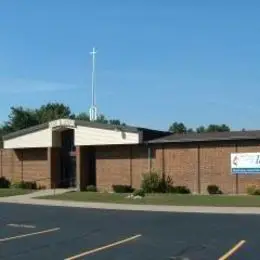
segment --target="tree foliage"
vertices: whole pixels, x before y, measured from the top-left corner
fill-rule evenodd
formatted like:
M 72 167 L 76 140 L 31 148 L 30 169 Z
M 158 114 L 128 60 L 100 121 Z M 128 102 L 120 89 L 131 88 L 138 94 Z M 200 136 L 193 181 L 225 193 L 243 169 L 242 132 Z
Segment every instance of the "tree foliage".
M 175 122 L 169 127 L 169 131 L 173 133 L 186 133 L 187 131 L 187 129 L 185 125 L 181 122 L 179 123 L 180 122 Z
M 28 109 L 21 107 L 11 107 L 11 111 L 8 117 L 8 121 L 4 123 L 3 127 L 3 131 L 4 133 L 13 132 L 22 129 L 39 124 L 39 122 L 37 119 L 37 115 L 35 110 Z
M 90 121 L 89 115 L 87 113 L 83 112 L 82 112 L 75 116 L 75 119 L 80 120 L 86 121 Z
M 221 125 L 215 124 L 210 124 L 206 127 L 204 126 L 200 126 L 194 130 L 191 128 L 187 128 L 184 123 L 180 122 L 175 122 L 170 125 L 169 130 L 170 131 L 177 134 L 184 133 L 195 132 L 199 133 L 214 132 L 229 132 L 230 130 L 230 128 L 225 124 L 219 124 Z
M 19 130 L 40 124 L 61 118 L 67 118 L 88 121 L 90 120 L 88 113 L 82 112 L 76 115 L 72 113 L 70 107 L 62 103 L 56 103 L 48 103 L 45 105 L 43 105 L 36 109 L 31 109 L 25 108 L 21 106 L 16 107 L 12 107 L 7 121 L 0 127 L 0 140 L 3 135 Z M 96 121 L 100 123 L 109 124 L 122 125 L 126 125 L 117 119 L 108 119 L 102 114 L 98 116 Z
M 19 130 L 40 124 L 61 118 L 68 118 L 80 120 L 89 121 L 89 117 L 88 113 L 84 112 L 79 113 L 75 115 L 71 111 L 70 107 L 65 104 L 56 102 L 57 103 L 48 103 L 43 105 L 36 109 L 31 109 L 20 106 L 10 108 L 10 113 L 7 121 L 3 123 L 0 127 L 0 149 L 1 147 L 1 137 L 6 134 Z M 204 126 L 200 126 L 194 130 L 192 128 L 188 128 L 183 122 L 175 122 L 170 125 L 169 130 L 173 133 L 177 133 L 179 134 L 184 133 L 195 132 L 199 133 L 210 132 L 221 132 L 230 131 L 230 128 L 225 124 L 210 124 L 206 127 Z M 101 114 L 97 118 L 96 122 L 105 124 L 122 125 L 126 124 L 117 119 L 108 119 L 105 115 Z
M 71 112 L 70 107 L 61 103 L 49 103 L 45 105 L 43 105 L 38 109 L 35 110 L 36 117 L 38 121 L 38 123 L 43 123 L 47 122 L 61 118 L 72 118 L 73 116 Z

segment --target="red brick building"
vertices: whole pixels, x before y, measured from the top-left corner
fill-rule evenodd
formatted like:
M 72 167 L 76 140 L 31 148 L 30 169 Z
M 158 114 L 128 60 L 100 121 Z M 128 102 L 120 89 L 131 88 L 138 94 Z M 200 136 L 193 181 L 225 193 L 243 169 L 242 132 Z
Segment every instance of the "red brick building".
M 22 180 L 27 181 L 36 181 L 38 185 L 49 187 L 61 187 L 75 185 L 82 190 L 87 185 L 95 185 L 100 189 L 111 189 L 112 184 L 124 184 L 131 185 L 136 188 L 140 186 L 143 173 L 155 169 L 172 177 L 175 185 L 184 185 L 188 187 L 195 193 L 206 193 L 208 184 L 217 184 L 224 193 L 245 193 L 247 186 L 253 184 L 260 184 L 260 174 L 250 175 L 239 175 L 231 174 L 231 153 L 251 153 L 260 152 L 260 131 L 234 132 L 173 135 L 167 132 L 135 127 L 110 125 L 74 120 L 61 119 L 26 129 L 4 136 L 4 149 L 0 150 L 0 176 L 4 176 L 13 182 Z

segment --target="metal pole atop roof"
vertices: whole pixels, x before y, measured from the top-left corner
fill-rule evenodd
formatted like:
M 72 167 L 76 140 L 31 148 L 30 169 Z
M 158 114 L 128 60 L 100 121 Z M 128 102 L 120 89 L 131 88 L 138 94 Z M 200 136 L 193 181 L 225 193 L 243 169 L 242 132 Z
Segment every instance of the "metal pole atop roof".
M 95 56 L 97 52 L 94 46 L 93 49 L 90 53 L 92 56 L 92 88 L 92 103 L 89 111 L 90 121 L 94 121 L 97 120 L 97 109 L 96 105 L 95 88 Z

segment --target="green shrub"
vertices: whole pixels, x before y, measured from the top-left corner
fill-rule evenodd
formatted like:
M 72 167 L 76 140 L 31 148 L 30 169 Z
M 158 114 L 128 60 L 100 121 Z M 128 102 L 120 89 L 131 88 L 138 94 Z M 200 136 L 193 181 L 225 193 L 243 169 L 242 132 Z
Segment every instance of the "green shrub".
M 250 186 L 248 186 L 247 189 L 247 194 L 252 195 L 254 195 L 255 189 L 256 191 L 256 186 L 254 185 Z
M 134 196 L 139 196 L 144 197 L 145 195 L 145 193 L 143 189 L 138 189 L 140 190 L 135 190 L 133 193 Z
M 117 193 L 131 193 L 135 190 L 129 185 L 112 185 L 113 191 Z
M 172 189 L 173 185 L 173 181 L 171 177 L 169 176 L 167 176 L 166 179 L 162 177 L 161 178 L 159 186 L 159 188 L 158 192 L 165 193 L 171 192 L 169 191 Z
M 143 174 L 143 178 L 142 182 L 141 187 L 145 192 L 145 193 L 149 193 L 162 192 L 165 190 L 166 183 L 163 179 L 159 173 L 155 172 L 151 172 Z
M 152 171 L 154 172 L 147 173 L 143 175 L 143 178 L 141 186 L 145 193 L 172 193 L 187 194 L 191 193 L 189 189 L 187 187 L 183 186 L 175 186 L 174 187 L 172 178 L 168 175 L 165 179 L 160 173 Z
M 26 189 L 30 189 L 34 190 L 37 189 L 37 185 L 36 182 L 32 181 L 21 181 L 19 182 L 13 183 L 12 186 L 14 188 Z
M 41 190 L 45 190 L 46 188 L 46 186 L 44 185 L 38 185 L 37 189 Z
M 11 183 L 10 182 L 9 180 L 4 177 L 0 177 L 0 188 L 9 188 Z
M 222 192 L 218 186 L 216 185 L 208 185 L 207 189 L 208 193 L 213 195 L 214 194 L 222 194 Z
M 169 176 L 168 176 L 165 178 L 159 173 L 155 171 L 154 171 L 147 173 L 143 174 L 143 177 L 141 186 L 145 193 L 163 193 L 170 192 L 170 191 L 172 188 L 173 182 L 171 177 Z
M 250 185 L 247 189 L 247 193 L 250 195 L 260 195 L 260 188 L 256 187 L 258 186 L 253 185 L 251 187 Z
M 11 187 L 14 188 L 21 188 L 21 182 L 15 182 L 11 184 Z
M 86 191 L 91 192 L 97 192 L 97 190 L 96 186 L 92 185 L 88 185 L 86 188 Z
M 170 193 L 183 194 L 189 194 L 192 192 L 185 186 L 172 186 L 169 191 Z
M 143 174 L 143 178 L 141 186 L 143 190 L 147 193 L 159 192 L 161 183 L 161 179 L 160 175 L 156 172 L 151 172 L 149 173 Z
M 260 195 L 260 188 L 257 188 L 254 192 L 253 196 L 254 195 Z

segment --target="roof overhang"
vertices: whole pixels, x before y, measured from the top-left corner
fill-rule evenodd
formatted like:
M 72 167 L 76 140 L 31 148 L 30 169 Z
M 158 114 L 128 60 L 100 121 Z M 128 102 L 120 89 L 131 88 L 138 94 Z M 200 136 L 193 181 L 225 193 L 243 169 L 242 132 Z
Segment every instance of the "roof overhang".
M 61 119 L 55 120 L 49 122 L 24 129 L 8 134 L 3 137 L 4 143 L 4 148 L 16 149 L 17 148 L 46 147 L 56 147 L 60 142 L 56 139 L 60 137 L 56 133 L 69 129 L 73 129 L 74 131 L 75 145 L 104 145 L 135 144 L 139 144 L 160 137 L 170 134 L 167 132 L 143 128 L 135 127 L 124 125 L 116 125 L 70 119 L 62 118 Z

